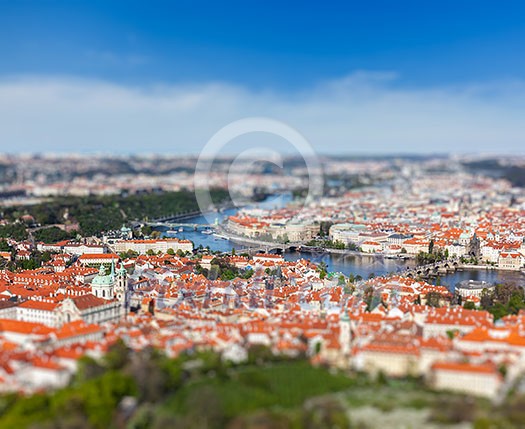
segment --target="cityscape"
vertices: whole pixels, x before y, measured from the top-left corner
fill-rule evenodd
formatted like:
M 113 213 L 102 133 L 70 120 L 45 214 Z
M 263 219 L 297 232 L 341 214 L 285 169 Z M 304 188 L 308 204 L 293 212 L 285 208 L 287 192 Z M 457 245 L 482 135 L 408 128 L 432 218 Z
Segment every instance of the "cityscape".
M 0 404 L 0 428 L 359 429 L 508 429 L 525 427 L 525 161 L 522 120 L 523 63 L 511 68 L 504 50 L 498 55 L 502 69 L 486 59 L 492 51 L 479 35 L 511 47 L 523 45 L 525 27 L 516 20 L 524 6 L 501 12 L 494 2 L 481 2 L 477 24 L 454 29 L 471 10 L 436 4 L 438 19 L 411 3 L 405 16 L 383 4 L 385 17 L 369 7 L 334 3 L 334 10 L 304 5 L 256 4 L 257 16 L 244 7 L 206 5 L 206 12 L 184 2 L 157 5 L 158 11 L 140 2 L 129 3 L 0 2 L 0 30 L 13 44 L 0 41 L 0 52 L 10 61 L 0 65 Z M 317 42 L 299 23 L 317 22 L 322 33 Z M 340 72 L 340 68 L 353 72 L 349 77 L 331 84 L 322 79 Z M 228 16 L 241 22 L 226 31 L 215 18 Z M 451 63 L 446 69 L 434 44 L 441 44 Z M 79 60 L 75 49 L 95 45 Z M 347 47 L 340 39 L 360 42 L 361 49 Z M 390 69 L 406 73 L 394 84 Z M 439 79 L 424 65 L 430 57 Z M 406 57 L 419 72 L 411 76 Z M 388 33 L 394 19 L 398 38 Z M 472 76 L 468 84 L 453 74 Z M 363 72 L 361 64 L 382 72 Z M 511 73 L 503 85 L 493 83 Z M 426 36 L 415 45 L 414 34 Z M 416 18 L 430 25 L 424 31 Z M 461 44 L 465 58 L 454 51 Z M 350 30 L 342 16 L 357 27 Z

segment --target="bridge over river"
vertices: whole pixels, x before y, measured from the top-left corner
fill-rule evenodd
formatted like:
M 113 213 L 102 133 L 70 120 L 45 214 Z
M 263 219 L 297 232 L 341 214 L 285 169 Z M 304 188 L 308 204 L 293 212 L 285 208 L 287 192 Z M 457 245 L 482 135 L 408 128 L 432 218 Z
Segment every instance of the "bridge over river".
M 177 229 L 181 227 L 195 230 L 202 229 L 214 229 L 214 226 L 209 224 L 192 223 L 182 222 L 146 222 L 143 224 L 153 227 L 165 227 L 171 229 Z
M 457 269 L 462 267 L 462 265 L 458 259 L 453 259 L 447 260 L 424 265 L 417 266 L 413 268 L 410 268 L 400 273 L 402 276 L 415 278 L 419 277 L 424 278 L 436 277 L 441 275 L 445 275 L 450 272 L 455 272 Z

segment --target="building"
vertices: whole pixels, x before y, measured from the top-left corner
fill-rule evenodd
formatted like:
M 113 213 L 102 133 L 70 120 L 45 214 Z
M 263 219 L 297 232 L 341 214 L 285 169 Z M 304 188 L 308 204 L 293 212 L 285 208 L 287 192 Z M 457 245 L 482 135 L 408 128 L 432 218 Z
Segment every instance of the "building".
M 253 259 L 254 263 L 258 264 L 262 264 L 269 263 L 274 264 L 283 263 L 284 259 L 282 255 L 271 254 L 267 253 L 268 254 L 257 254 L 253 256 Z
M 156 253 L 166 253 L 170 249 L 176 252 L 180 250 L 184 252 L 193 252 L 193 245 L 191 241 L 182 239 L 172 238 L 167 239 L 132 240 L 122 240 L 115 242 L 112 246 L 115 252 L 120 253 L 131 251 L 141 254 L 145 254 L 149 251 Z
M 462 362 L 436 362 L 431 366 L 431 370 L 428 379 L 430 385 L 436 389 L 448 390 L 490 398 L 495 398 L 499 391 L 504 381 L 502 376 L 499 372 L 495 365 L 486 363 L 484 364 L 474 364 Z
M 87 253 L 92 255 L 97 254 L 104 254 L 106 249 L 105 246 L 99 245 L 81 244 L 73 243 L 69 243 L 63 246 L 63 252 L 73 255 L 77 255 L 79 256 Z
M 367 230 L 365 225 L 355 224 L 342 223 L 340 224 L 336 224 L 331 226 L 329 232 L 329 236 L 332 241 L 339 241 L 345 244 L 354 243 L 358 243 L 360 240 L 360 234 Z
M 499 256 L 498 263 L 498 268 L 505 270 L 510 270 L 519 271 L 523 264 L 523 256 L 518 252 L 512 251 L 507 252 L 501 252 Z
M 404 241 L 413 238 L 413 236 L 408 234 L 402 234 L 396 233 L 388 236 L 386 241 L 390 244 L 394 244 L 397 245 L 402 246 Z
M 361 248 L 363 252 L 368 253 L 377 253 L 382 251 L 382 246 L 379 242 L 367 240 L 362 243 L 361 244 Z
M 89 324 L 99 324 L 109 322 L 117 322 L 123 317 L 125 309 L 123 303 L 115 299 L 107 300 L 97 297 L 92 294 L 88 294 L 80 296 L 66 298 L 61 304 L 58 311 L 60 312 L 63 323 L 67 323 L 73 321 L 81 320 Z
M 101 264 L 113 264 L 117 263 L 120 259 L 118 255 L 114 253 L 108 254 L 83 254 L 79 257 L 78 262 L 83 266 L 97 266 Z
M 486 289 L 489 293 L 495 289 L 495 284 L 491 284 L 484 281 L 478 281 L 469 279 L 471 280 L 465 280 L 458 283 L 455 288 L 455 292 L 460 295 L 464 298 L 471 296 L 481 297 L 484 289 Z
M 120 301 L 124 301 L 124 295 L 127 290 L 128 285 L 127 278 L 127 271 L 122 267 L 116 272 L 114 262 L 111 265 L 111 270 L 109 274 L 106 273 L 106 269 L 104 265 L 101 265 L 98 275 L 94 277 L 91 283 L 91 291 L 94 296 L 104 299 L 116 299 Z
M 58 327 L 61 323 L 61 319 L 57 308 L 60 304 L 57 302 L 49 302 L 43 301 L 29 300 L 17 305 L 16 320 L 43 324 L 52 327 Z
M 380 343 L 371 342 L 355 350 L 354 363 L 354 367 L 358 370 L 363 370 L 371 374 L 375 374 L 382 372 L 388 376 L 399 377 L 410 375 L 415 375 L 419 372 L 418 365 L 420 350 L 415 344 L 406 344 Z

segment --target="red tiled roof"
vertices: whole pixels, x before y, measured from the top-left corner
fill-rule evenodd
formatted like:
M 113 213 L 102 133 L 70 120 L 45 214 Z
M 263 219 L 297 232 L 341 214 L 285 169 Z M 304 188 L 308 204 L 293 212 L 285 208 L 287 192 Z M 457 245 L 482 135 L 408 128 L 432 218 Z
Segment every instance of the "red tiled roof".
M 499 374 L 497 369 L 494 365 L 490 364 L 475 364 L 460 362 L 437 362 L 432 365 L 432 370 L 441 370 L 459 372 L 469 372 L 491 374 Z

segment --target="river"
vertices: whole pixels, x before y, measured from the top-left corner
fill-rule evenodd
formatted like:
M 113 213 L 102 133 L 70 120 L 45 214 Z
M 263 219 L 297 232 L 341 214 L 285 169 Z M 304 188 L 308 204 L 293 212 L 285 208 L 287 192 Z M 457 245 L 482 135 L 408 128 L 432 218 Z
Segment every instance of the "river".
M 415 266 L 413 260 L 386 259 L 379 255 L 375 256 L 361 255 L 315 254 L 296 252 L 287 252 L 284 256 L 286 260 L 294 261 L 302 258 L 311 260 L 316 263 L 325 262 L 330 272 L 338 272 L 348 275 L 352 274 L 367 278 L 372 274 L 379 275 L 400 272 L 409 267 Z M 483 280 L 489 282 L 511 282 L 525 286 L 525 275 L 520 272 L 476 269 L 470 269 L 453 272 L 431 281 L 434 283 L 439 282 L 452 290 L 457 283 L 463 280 Z M 207 247 L 214 251 L 231 252 L 232 248 L 239 249 L 244 247 L 228 240 L 205 234 L 190 227 L 184 227 L 183 231 L 171 236 L 192 241 L 196 247 L 200 245 Z M 180 222 L 183 223 L 208 224 L 208 220 L 222 222 L 227 216 L 234 215 L 237 211 L 236 207 L 206 217 L 201 215 Z M 251 207 L 266 209 L 283 206 L 291 201 L 291 195 L 283 194 L 284 195 L 273 196 L 260 203 L 255 204 Z M 158 228 L 165 234 L 168 228 Z

